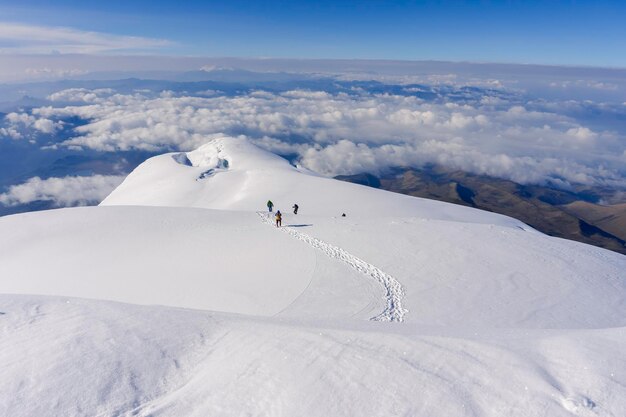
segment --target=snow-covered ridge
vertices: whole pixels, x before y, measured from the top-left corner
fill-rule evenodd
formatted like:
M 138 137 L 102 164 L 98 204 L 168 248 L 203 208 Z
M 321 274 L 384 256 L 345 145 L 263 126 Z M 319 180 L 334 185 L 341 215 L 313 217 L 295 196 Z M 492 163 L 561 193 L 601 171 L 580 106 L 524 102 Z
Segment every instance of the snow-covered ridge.
M 622 416 L 626 407 L 626 256 L 593 247 L 543 235 L 515 219 L 454 205 L 400 195 L 325 178 L 302 170 L 240 138 L 218 138 L 194 151 L 156 156 L 141 165 L 99 206 L 57 210 L 0 217 L 0 373 L 0 415 L 13 417 L 225 415 L 384 416 L 392 415 L 431 416 Z M 264 205 L 270 198 L 283 213 L 283 228 L 277 229 Z M 301 206 L 298 215 L 290 213 L 294 202 Z
M 298 169 L 280 157 L 263 150 L 244 139 L 223 137 L 212 140 L 195 151 L 157 156 L 140 165 L 99 207 L 34 213 L 0 219 L 4 240 L 0 240 L 0 275 L 16 277 L 3 284 L 4 292 L 64 295 L 252 314 L 343 318 L 351 316 L 368 319 L 384 312 L 391 319 L 421 324 L 540 328 L 600 328 L 626 325 L 626 257 L 589 246 L 545 236 L 515 219 L 464 207 L 396 194 L 325 178 Z M 257 213 L 269 198 L 282 213 L 289 236 L 259 225 Z M 66 253 L 79 254 L 77 262 L 65 262 L 63 269 L 55 265 Z M 291 214 L 291 204 L 299 203 L 299 215 Z M 43 228 L 49 232 L 44 240 L 36 239 Z M 87 265 L 91 273 L 79 279 Z M 36 263 L 27 262 L 33 255 L 40 260 Z M 149 285 L 154 291 L 143 291 Z
M 375 217 L 407 216 L 449 221 L 495 224 L 532 231 L 530 227 L 512 218 L 469 208 L 435 201 L 407 196 L 322 177 L 292 166 L 284 159 L 270 152 L 261 149 L 243 138 L 222 137 L 214 139 L 192 152 L 167 154 L 151 158 L 135 169 L 118 188 L 103 201 L 100 205 L 140 205 L 196 207 L 218 209 L 254 211 L 264 207 L 266 200 L 271 199 L 278 209 L 288 210 L 295 201 L 302 207 L 303 213 L 312 215 L 335 216 L 345 213 L 352 216 Z

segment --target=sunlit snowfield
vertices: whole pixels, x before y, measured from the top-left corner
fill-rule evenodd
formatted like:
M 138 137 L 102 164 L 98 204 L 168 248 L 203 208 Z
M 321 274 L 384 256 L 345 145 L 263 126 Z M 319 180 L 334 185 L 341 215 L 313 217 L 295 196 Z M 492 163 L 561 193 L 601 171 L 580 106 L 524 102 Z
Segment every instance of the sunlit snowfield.
M 0 321 L 0 366 L 5 376 L 0 383 L 0 412 L 12 416 L 49 416 L 294 415 L 530 416 L 621 415 L 626 408 L 626 331 L 626 257 L 595 247 L 546 236 L 514 219 L 474 209 L 391 193 L 325 178 L 253 145 L 248 139 L 222 137 L 191 152 L 173 152 L 150 159 L 133 171 L 100 205 L 0 217 Z M 277 229 L 264 204 L 269 197 L 284 214 L 282 227 Z M 296 201 L 301 209 L 296 216 L 289 210 Z

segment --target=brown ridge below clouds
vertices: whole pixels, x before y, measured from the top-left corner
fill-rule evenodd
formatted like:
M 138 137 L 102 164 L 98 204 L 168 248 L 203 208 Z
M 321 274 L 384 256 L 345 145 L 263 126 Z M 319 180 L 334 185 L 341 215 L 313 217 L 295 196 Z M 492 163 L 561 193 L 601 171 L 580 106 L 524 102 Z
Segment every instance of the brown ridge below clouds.
M 431 166 L 420 169 L 404 168 L 379 178 L 370 174 L 364 174 L 336 177 L 339 179 L 405 194 L 463 205 L 502 214 L 516 218 L 549 235 L 594 245 L 626 255 L 626 203 L 606 206 L 590 202 L 611 196 L 611 190 L 583 187 L 570 191 L 565 191 L 537 185 L 523 185 L 507 180 Z

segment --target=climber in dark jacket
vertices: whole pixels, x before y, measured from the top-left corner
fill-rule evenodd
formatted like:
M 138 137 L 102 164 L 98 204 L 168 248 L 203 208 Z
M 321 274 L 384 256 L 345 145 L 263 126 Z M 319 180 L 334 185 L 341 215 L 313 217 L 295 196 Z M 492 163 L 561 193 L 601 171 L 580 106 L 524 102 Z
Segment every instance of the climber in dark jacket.
M 271 200 L 268 200 L 267 205 L 268 209 L 271 214 L 273 207 L 273 205 L 274 205 Z
M 292 212 L 295 214 L 297 214 L 299 208 L 298 204 L 294 204 L 292 208 L 293 208 L 294 211 Z

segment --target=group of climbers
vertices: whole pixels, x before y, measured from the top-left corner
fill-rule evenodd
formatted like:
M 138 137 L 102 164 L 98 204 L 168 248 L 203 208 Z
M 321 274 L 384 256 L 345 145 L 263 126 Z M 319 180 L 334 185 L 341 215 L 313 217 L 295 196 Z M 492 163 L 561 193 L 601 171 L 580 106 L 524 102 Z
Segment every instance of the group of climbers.
M 275 214 L 275 219 L 277 228 L 282 226 L 282 213 L 278 209 Z M 272 201 L 268 199 L 267 206 L 270 214 L 271 212 L 272 214 L 274 205 Z M 292 206 L 293 212 L 297 216 L 299 207 L 297 203 L 296 203 Z M 346 217 L 346 213 L 342 213 L 341 217 Z
M 282 213 L 278 209 L 275 215 L 276 226 L 281 228 L 282 224 Z M 272 201 L 268 199 L 267 206 L 270 214 L 271 213 L 272 213 L 274 205 Z M 292 206 L 293 210 L 293 213 L 297 215 L 299 207 L 297 203 Z

